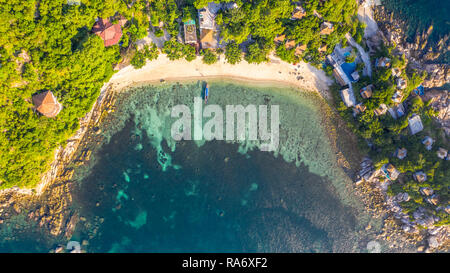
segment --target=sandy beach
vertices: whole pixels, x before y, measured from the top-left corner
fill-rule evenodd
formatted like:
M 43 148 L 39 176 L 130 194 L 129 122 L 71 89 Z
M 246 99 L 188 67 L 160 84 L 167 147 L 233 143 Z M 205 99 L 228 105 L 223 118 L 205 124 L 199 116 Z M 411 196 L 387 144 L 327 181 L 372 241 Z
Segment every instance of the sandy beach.
M 322 71 L 306 63 L 302 62 L 295 65 L 287 63 L 271 55 L 268 62 L 257 65 L 248 63 L 244 61 L 235 65 L 228 64 L 222 54 L 220 60 L 216 63 L 212 65 L 203 64 L 201 56 L 190 62 L 183 60 L 170 61 L 165 54 L 160 54 L 157 60 L 149 62 L 140 69 L 134 69 L 131 65 L 124 68 L 114 75 L 108 83 L 109 86 L 113 86 L 115 90 L 120 90 L 133 85 L 164 80 L 168 81 L 180 79 L 217 77 L 238 78 L 247 80 L 277 82 L 282 82 L 286 84 L 293 85 L 303 90 L 316 91 L 320 93 L 324 98 L 329 98 L 328 86 L 334 82 Z

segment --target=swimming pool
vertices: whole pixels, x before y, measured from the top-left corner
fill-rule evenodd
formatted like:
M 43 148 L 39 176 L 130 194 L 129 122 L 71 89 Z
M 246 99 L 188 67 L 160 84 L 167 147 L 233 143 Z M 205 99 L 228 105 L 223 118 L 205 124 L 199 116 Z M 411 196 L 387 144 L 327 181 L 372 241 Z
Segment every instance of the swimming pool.
M 341 66 L 344 72 L 347 76 L 352 82 L 354 81 L 352 76 L 351 75 L 356 69 L 356 63 L 354 62 L 350 63 L 344 62 Z

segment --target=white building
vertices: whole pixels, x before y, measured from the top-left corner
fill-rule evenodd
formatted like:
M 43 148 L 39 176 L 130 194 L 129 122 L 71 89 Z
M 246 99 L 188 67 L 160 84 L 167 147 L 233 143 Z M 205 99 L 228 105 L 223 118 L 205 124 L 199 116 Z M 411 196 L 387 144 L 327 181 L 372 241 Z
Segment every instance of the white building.
M 423 130 L 423 125 L 421 119 L 419 115 L 414 114 L 411 118 L 408 119 L 409 128 L 410 130 L 412 135 L 413 135 Z
M 355 105 L 356 104 L 356 100 L 352 90 L 351 90 L 348 88 L 341 90 L 340 93 L 342 99 L 344 103 L 347 107 L 351 107 Z

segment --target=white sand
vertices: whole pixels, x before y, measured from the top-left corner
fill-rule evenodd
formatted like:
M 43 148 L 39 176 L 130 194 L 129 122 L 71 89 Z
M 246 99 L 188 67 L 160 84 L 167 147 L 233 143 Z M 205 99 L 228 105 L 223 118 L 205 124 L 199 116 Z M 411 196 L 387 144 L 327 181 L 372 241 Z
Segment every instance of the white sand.
M 224 56 L 220 56 L 220 60 L 216 64 L 208 65 L 203 63 L 201 57 L 191 62 L 184 60 L 170 61 L 165 54 L 160 54 L 157 60 L 149 62 L 141 69 L 134 69 L 131 65 L 122 69 L 111 78 L 108 85 L 113 86 L 115 90 L 120 90 L 129 86 L 149 82 L 153 82 L 163 80 L 171 80 L 191 78 L 214 77 L 237 77 L 249 80 L 283 82 L 295 86 L 303 90 L 313 91 L 317 91 L 325 98 L 329 98 L 328 86 L 334 82 L 322 71 L 306 63 L 302 62 L 296 65 L 289 64 L 275 57 L 271 56 L 269 62 L 257 65 L 248 63 L 243 60 L 240 64 L 233 65 L 226 63 Z

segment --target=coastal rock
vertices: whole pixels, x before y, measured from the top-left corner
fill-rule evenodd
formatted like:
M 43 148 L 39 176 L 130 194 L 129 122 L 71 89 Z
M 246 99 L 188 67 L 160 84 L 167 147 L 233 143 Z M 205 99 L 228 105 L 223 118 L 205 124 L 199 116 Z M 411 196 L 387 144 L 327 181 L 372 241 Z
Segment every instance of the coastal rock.
M 449 91 L 443 90 L 434 89 L 426 92 L 424 96 L 424 100 L 431 103 L 430 104 L 437 113 L 438 113 L 435 119 L 443 128 L 447 136 L 450 136 L 450 102 Z
M 377 33 L 385 43 L 395 45 L 400 54 L 404 54 L 411 67 L 418 70 L 418 72 L 427 72 L 427 77 L 422 84 L 425 88 L 441 87 L 446 83 L 450 81 L 450 65 L 439 58 L 447 51 L 450 46 L 450 42 L 449 35 L 443 37 L 436 43 L 431 42 L 430 36 L 433 29 L 431 25 L 426 31 L 417 34 L 411 39 L 407 39 L 408 35 L 404 32 L 408 29 L 405 22 L 399 19 L 394 18 L 394 14 L 388 11 L 382 6 L 377 6 L 374 11 L 374 17 L 377 22 L 378 26 L 381 31 Z
M 436 248 L 440 246 L 438 245 L 440 245 L 436 236 L 432 236 L 428 238 L 428 243 L 430 248 Z

